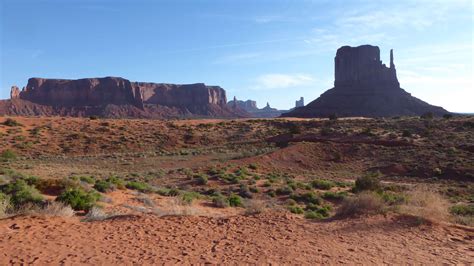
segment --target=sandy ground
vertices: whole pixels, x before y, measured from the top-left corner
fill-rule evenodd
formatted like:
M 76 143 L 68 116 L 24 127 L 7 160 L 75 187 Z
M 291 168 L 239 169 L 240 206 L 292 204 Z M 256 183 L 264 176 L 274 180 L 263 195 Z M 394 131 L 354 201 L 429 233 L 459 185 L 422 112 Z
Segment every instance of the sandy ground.
M 237 216 L 222 218 L 187 216 L 159 217 L 152 215 L 124 216 L 103 221 L 89 222 L 81 222 L 76 218 L 61 218 L 19 217 L 0 220 L 0 264 L 33 264 L 37 265 L 54 264 L 76 265 L 81 264 L 108 265 L 112 264 L 199 263 L 224 263 L 228 264 L 247 263 L 311 264 L 319 263 L 330 264 L 344 263 L 349 264 L 442 264 L 474 264 L 474 230 L 444 225 L 418 225 L 414 219 L 407 217 L 375 217 L 324 222 L 313 222 L 288 214 L 270 212 L 252 216 Z

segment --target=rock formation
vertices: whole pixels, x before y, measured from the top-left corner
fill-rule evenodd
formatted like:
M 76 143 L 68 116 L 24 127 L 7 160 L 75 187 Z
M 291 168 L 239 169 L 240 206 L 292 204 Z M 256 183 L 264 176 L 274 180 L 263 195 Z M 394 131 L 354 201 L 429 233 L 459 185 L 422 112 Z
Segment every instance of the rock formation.
M 259 109 L 257 106 L 256 101 L 250 100 L 245 101 L 239 100 L 237 100 L 235 96 L 233 100 L 228 102 L 227 105 L 228 107 L 233 109 L 234 110 L 242 110 L 248 113 L 250 117 L 263 118 L 268 118 L 277 117 L 281 115 L 281 114 L 285 112 L 285 110 L 278 110 L 275 108 L 271 108 L 268 102 L 267 103 L 266 107 Z
M 217 86 L 207 86 L 202 83 L 181 85 L 156 83 L 134 82 L 118 77 L 107 77 L 103 78 L 90 78 L 74 80 L 30 78 L 26 87 L 20 91 L 17 86 L 12 86 L 11 99 L 0 102 L 2 113 L 14 115 L 57 115 L 80 116 L 94 115 L 110 117 L 139 117 L 162 118 L 185 116 L 239 117 L 246 116 L 246 112 L 240 112 L 227 107 L 225 90 Z
M 302 97 L 300 97 L 300 100 L 296 100 L 295 103 L 295 108 L 302 107 L 304 106 L 304 98 Z
M 20 94 L 20 89 L 16 86 L 12 86 L 11 88 L 10 97 L 11 99 L 15 99 L 19 98 Z
M 335 61 L 335 75 L 334 88 L 328 90 L 317 99 L 303 107 L 296 108 L 288 113 L 283 114 L 283 116 L 292 117 L 326 117 L 330 115 L 345 116 L 358 116 L 375 117 L 409 115 L 419 115 L 430 112 L 436 115 L 440 115 L 448 113 L 444 108 L 430 105 L 419 99 L 412 96 L 400 87 L 397 77 L 394 61 L 393 50 L 390 51 L 390 64 L 388 68 L 380 59 L 380 51 L 377 46 L 365 45 L 357 47 L 343 46 L 337 50 Z

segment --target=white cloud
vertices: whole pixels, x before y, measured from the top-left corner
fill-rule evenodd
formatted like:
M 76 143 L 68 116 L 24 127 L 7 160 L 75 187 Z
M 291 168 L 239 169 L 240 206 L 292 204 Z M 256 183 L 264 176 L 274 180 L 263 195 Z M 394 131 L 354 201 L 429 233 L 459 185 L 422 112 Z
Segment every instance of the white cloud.
M 314 78 L 310 75 L 304 74 L 265 74 L 256 78 L 256 85 L 252 86 L 252 89 L 259 90 L 267 90 L 288 88 L 312 84 L 314 82 Z

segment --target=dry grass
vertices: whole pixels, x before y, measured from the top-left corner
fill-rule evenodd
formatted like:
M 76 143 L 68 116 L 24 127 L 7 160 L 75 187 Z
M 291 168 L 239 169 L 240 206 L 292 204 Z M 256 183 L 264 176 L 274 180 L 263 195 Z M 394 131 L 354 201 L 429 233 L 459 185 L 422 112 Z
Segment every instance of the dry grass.
M 37 210 L 36 214 L 48 216 L 63 217 L 71 217 L 74 215 L 74 211 L 70 206 L 63 203 L 54 201 L 49 203 L 44 207 Z
M 0 219 L 8 217 L 7 209 L 8 210 L 10 206 L 9 200 L 5 199 L 4 200 L 0 200 Z
M 441 221 L 444 222 L 449 220 L 449 211 L 448 213 L 449 204 L 447 200 L 442 197 L 439 193 L 432 189 L 426 186 L 419 186 L 414 188 L 407 193 L 407 199 L 406 203 L 400 206 L 400 211 L 401 213 L 415 216 L 432 222 L 437 222 Z
M 101 221 L 115 216 L 117 215 L 109 214 L 105 213 L 102 209 L 97 207 L 93 207 L 86 215 L 83 221 Z
M 250 215 L 262 213 L 266 208 L 266 206 L 264 202 L 260 200 L 249 200 L 245 202 L 245 214 Z
M 336 215 L 340 217 L 351 217 L 370 214 L 375 214 L 384 212 L 385 205 L 382 199 L 376 194 L 372 192 L 364 192 L 351 197 L 347 198 L 343 201 L 341 205 L 337 211 Z

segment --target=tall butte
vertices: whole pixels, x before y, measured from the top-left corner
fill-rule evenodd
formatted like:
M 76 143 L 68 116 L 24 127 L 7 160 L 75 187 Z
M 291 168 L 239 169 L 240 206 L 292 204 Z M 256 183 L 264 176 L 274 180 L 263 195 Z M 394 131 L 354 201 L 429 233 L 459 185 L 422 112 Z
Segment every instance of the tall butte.
M 344 46 L 338 49 L 335 59 L 335 76 L 334 87 L 324 92 L 321 96 L 304 107 L 300 107 L 282 115 L 288 117 L 327 117 L 331 115 L 336 115 L 342 117 L 348 117 L 361 116 L 368 117 L 405 116 L 420 115 L 430 112 L 436 115 L 442 115 L 449 112 L 441 107 L 431 105 L 413 96 L 400 87 L 397 77 L 394 59 L 393 50 L 390 51 L 390 65 L 388 68 L 380 59 L 380 51 L 379 47 L 370 45 L 363 45 L 356 47 Z

